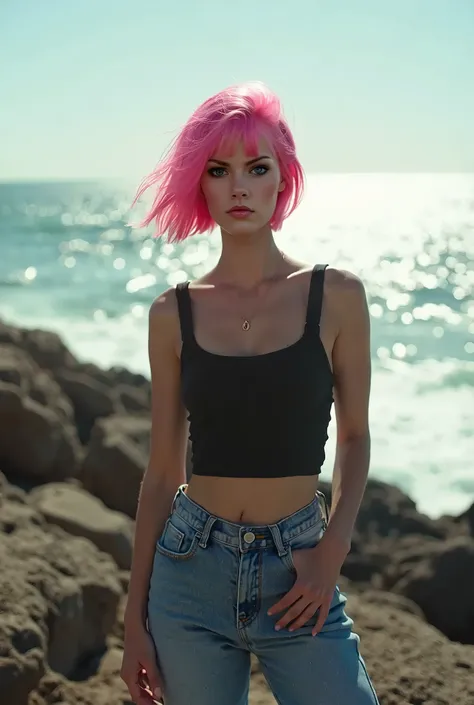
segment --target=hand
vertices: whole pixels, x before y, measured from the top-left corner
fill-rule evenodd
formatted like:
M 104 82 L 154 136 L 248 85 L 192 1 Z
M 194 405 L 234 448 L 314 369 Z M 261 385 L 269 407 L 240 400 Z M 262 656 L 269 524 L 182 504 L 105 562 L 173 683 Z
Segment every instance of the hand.
M 289 631 L 294 631 L 302 626 L 319 610 L 318 619 L 312 631 L 312 636 L 316 635 L 321 629 L 327 618 L 340 572 L 341 567 L 348 552 L 336 548 L 326 534 L 314 548 L 295 550 L 292 555 L 297 574 L 296 582 L 286 595 L 268 610 L 268 614 L 272 615 L 287 610 L 275 625 L 275 629 L 279 630 L 291 623 Z
M 138 705 L 151 705 L 155 702 L 163 702 L 163 696 L 162 679 L 157 664 L 156 654 L 153 641 L 145 627 L 140 626 L 131 630 L 125 630 L 124 651 L 120 676 L 127 686 L 133 701 Z

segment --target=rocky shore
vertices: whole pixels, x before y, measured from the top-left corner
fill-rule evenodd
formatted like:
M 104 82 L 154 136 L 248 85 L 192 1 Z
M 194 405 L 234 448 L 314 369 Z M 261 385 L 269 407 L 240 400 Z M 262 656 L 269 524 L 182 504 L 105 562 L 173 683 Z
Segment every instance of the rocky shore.
M 131 702 L 119 675 L 123 637 L 123 611 L 129 575 L 137 494 L 148 454 L 150 385 L 146 378 L 118 367 L 107 370 L 79 362 L 55 333 L 11 327 L 0 322 L 0 702 L 4 705 L 124 705 Z M 474 504 L 460 516 L 445 516 L 435 521 L 419 513 L 413 501 L 397 488 L 370 479 L 357 523 L 352 550 L 343 567 L 340 586 L 348 595 L 348 612 L 355 620 L 363 654 L 382 705 L 472 705 L 474 701 Z M 274 704 L 256 661 L 253 666 L 251 705 Z M 330 501 L 330 487 L 323 482 L 322 488 Z

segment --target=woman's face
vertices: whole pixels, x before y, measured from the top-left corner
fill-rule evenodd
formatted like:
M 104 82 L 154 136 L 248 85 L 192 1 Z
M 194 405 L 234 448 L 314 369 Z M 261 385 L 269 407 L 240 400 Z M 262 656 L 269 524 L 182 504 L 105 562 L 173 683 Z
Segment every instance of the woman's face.
M 258 144 L 258 157 L 246 154 L 243 143 L 239 141 L 233 154 L 224 156 L 218 152 L 211 155 L 201 180 L 201 186 L 211 216 L 222 229 L 230 234 L 251 233 L 258 231 L 269 222 L 275 210 L 278 194 L 286 186 L 282 180 L 277 159 L 265 140 L 261 139 Z

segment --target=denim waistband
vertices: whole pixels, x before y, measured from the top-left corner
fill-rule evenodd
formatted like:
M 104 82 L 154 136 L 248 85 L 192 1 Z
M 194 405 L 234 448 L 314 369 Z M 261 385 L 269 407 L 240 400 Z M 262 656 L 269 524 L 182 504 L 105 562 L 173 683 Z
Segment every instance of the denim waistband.
M 327 522 L 327 504 L 323 492 L 317 491 L 312 501 L 292 514 L 273 524 L 264 525 L 244 524 L 239 524 L 228 521 L 212 514 L 188 497 L 185 491 L 186 485 L 181 485 L 178 489 L 174 499 L 171 513 L 177 513 L 183 521 L 198 532 L 201 546 L 205 547 L 211 535 L 217 540 L 245 551 L 258 549 L 276 545 L 279 551 L 283 552 L 284 548 L 293 538 L 319 524 L 323 527 Z

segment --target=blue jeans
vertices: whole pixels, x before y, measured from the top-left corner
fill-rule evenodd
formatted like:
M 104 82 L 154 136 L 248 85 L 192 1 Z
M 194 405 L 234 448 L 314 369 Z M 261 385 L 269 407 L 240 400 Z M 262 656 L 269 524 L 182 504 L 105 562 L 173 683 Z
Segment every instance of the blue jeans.
M 287 628 L 277 632 L 273 627 L 280 615 L 267 616 L 267 610 L 292 588 L 296 575 L 291 551 L 315 546 L 325 532 L 326 524 L 319 491 L 311 503 L 273 525 L 259 526 L 235 524 L 212 515 L 186 495 L 184 484 L 176 494 L 171 512 L 156 547 L 148 600 L 148 627 L 153 639 L 163 680 L 165 705 L 246 705 L 248 701 L 251 653 L 255 655 L 277 702 L 281 705 L 376 705 L 378 701 L 359 650 L 359 636 L 351 630 L 353 623 L 344 610 L 346 599 L 336 586 L 329 614 L 322 629 L 314 638 L 310 633 L 317 616 L 300 629 L 290 633 Z

